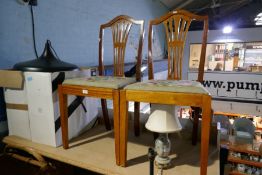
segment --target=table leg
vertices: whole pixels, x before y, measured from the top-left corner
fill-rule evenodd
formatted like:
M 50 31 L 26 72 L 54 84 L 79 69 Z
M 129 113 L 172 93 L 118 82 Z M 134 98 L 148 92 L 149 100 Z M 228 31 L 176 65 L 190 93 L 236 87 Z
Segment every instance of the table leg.
M 211 115 L 211 97 L 209 96 L 204 96 L 203 98 L 202 115 L 202 122 L 201 139 L 201 158 L 200 162 L 201 166 L 200 173 L 202 175 L 206 175 L 207 173 L 208 158 L 209 142 L 210 129 Z

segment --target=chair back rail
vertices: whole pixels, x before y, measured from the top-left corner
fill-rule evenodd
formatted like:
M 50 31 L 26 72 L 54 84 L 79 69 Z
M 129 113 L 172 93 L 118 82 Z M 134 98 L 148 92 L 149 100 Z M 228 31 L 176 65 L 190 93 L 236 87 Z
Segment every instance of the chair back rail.
M 168 53 L 168 75 L 167 79 L 179 80 L 182 79 L 182 67 L 184 47 L 187 35 L 190 25 L 193 20 L 202 21 L 204 22 L 204 26 L 202 40 L 202 44 L 201 51 L 199 68 L 198 77 L 198 81 L 201 82 L 203 81 L 203 76 L 205 59 L 206 49 L 207 36 L 208 26 L 208 16 L 201 16 L 188 12 L 184 10 L 175 10 L 159 18 L 150 21 L 149 25 L 148 48 L 148 63 L 149 79 L 154 79 L 153 70 L 152 49 L 153 27 L 155 25 L 163 24 L 165 29 L 166 38 Z
M 142 20 L 135 20 L 132 18 L 128 16 L 124 15 L 121 15 L 116 17 L 107 23 L 103 24 L 100 27 L 99 38 L 99 75 L 104 75 L 103 53 L 103 41 L 104 29 L 108 28 L 110 27 L 112 32 L 113 42 L 113 54 L 114 62 L 113 60 L 114 66 L 114 76 L 124 76 L 124 64 L 126 45 L 128 38 L 129 33 L 131 28 L 133 24 L 138 25 L 140 25 L 140 29 L 137 53 L 136 74 L 136 80 L 139 81 L 141 80 L 141 73 L 140 68 L 141 70 L 142 50 L 144 34 L 144 21 Z

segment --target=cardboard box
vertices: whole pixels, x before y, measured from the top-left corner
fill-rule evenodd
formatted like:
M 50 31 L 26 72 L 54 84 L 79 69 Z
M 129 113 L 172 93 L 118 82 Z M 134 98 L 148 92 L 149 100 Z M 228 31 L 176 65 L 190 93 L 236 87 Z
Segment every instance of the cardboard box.
M 27 105 L 26 88 L 23 84 L 23 88 L 19 90 L 20 89 L 11 89 L 5 88 L 4 91 L 4 96 L 6 104 L 7 119 L 8 123 L 9 135 L 14 135 L 22 137 L 31 140 L 31 134 L 29 121 L 28 104 Z
M 24 82 L 23 73 L 21 71 L 7 70 L 0 70 L 0 87 L 12 88 L 19 89 L 23 89 L 23 80 Z
M 6 72 L 1 70 L 0 74 L 1 78 L 4 74 L 14 78 L 10 79 L 12 83 L 7 80 L 3 80 L 0 82 L 0 86 L 6 87 L 5 92 L 5 100 L 7 104 L 7 116 L 10 135 L 15 135 L 32 140 L 34 142 L 45 144 L 57 147 L 61 145 L 62 141 L 60 123 L 60 117 L 58 94 L 57 90 L 58 84 L 62 83 L 64 79 L 76 77 L 87 76 L 85 77 L 91 76 L 91 69 L 85 69 L 87 70 L 48 73 L 44 72 L 22 72 L 22 77 L 20 71 L 20 78 L 18 78 L 19 83 L 16 83 L 14 77 L 17 76 L 19 71 L 14 71 L 15 75 L 9 75 L 13 73 L 13 71 Z M 97 117 L 98 109 L 98 100 L 93 98 L 87 98 L 71 96 L 68 96 L 68 102 L 70 114 L 69 119 L 69 139 L 70 139 L 78 135 L 86 128 L 88 128 L 92 121 Z M 22 89 L 8 89 L 8 85 L 13 88 L 20 86 L 23 83 Z

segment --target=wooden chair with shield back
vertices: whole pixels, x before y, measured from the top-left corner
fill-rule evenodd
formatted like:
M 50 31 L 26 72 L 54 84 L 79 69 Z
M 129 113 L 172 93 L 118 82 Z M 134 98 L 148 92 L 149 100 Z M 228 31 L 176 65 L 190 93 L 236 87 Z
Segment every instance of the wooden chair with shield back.
M 207 37 L 208 24 L 207 20 L 208 20 L 207 16 L 200 16 L 192 14 L 182 10 L 176 10 L 178 11 L 171 12 L 167 15 L 157 19 L 150 21 L 148 39 L 148 70 L 149 80 L 154 80 L 154 69 L 152 56 L 153 49 L 152 51 L 153 31 L 153 27 L 163 23 L 166 36 L 166 40 L 168 51 L 167 49 L 168 57 L 168 66 L 167 68 L 168 72 L 167 76 L 167 80 L 182 80 L 182 68 L 184 48 L 186 40 L 186 38 L 190 25 L 192 21 L 205 21 L 205 25 L 203 31 L 203 37 Z M 193 119 L 192 144 L 195 145 L 197 141 L 198 125 L 198 121 L 201 116 L 201 109 L 197 107 L 192 107 L 192 111 L 191 116 Z M 202 83 L 203 81 L 204 68 L 206 48 L 206 41 L 203 40 L 201 47 L 201 53 L 199 61 L 200 63 L 198 69 L 198 76 L 197 81 Z M 135 131 L 136 135 L 139 135 L 140 131 L 139 125 L 135 122 Z M 139 115 L 135 116 L 135 121 L 140 121 L 139 120 Z
M 128 85 L 124 89 L 120 91 L 120 102 L 121 106 L 120 113 L 120 124 L 121 122 L 120 131 L 120 156 L 121 154 L 120 163 L 122 166 L 126 166 L 127 154 L 128 119 L 127 110 L 129 101 L 142 102 L 147 102 L 153 104 L 163 104 L 183 106 L 192 106 L 202 109 L 202 119 L 201 152 L 201 175 L 205 175 L 207 168 L 208 148 L 211 117 L 211 97 L 208 91 L 202 86 L 203 77 L 208 27 L 208 16 L 199 16 L 183 10 L 175 10 L 159 18 L 150 21 L 149 25 L 148 40 L 148 56 L 149 80 Z M 202 43 L 200 63 L 199 68 L 198 81 L 182 80 L 182 65 L 184 48 L 189 27 L 193 20 L 204 22 L 203 28 Z M 168 49 L 168 71 L 167 80 L 154 80 L 152 42 L 153 26 L 156 26 L 160 24 L 164 25 Z
M 113 102 L 113 111 L 115 147 L 116 164 L 119 164 L 119 129 L 120 125 L 119 120 L 119 90 L 123 88 L 126 85 L 140 80 L 140 74 L 141 60 L 142 50 L 144 31 L 144 20 L 136 20 L 128 16 L 121 15 L 116 17 L 107 23 L 100 26 L 99 39 L 99 76 L 95 76 L 87 78 L 78 78 L 68 79 L 63 82 L 59 87 L 60 110 L 61 116 L 62 140 L 64 149 L 67 149 L 69 147 L 68 138 L 68 122 L 67 99 L 67 95 L 85 96 L 90 97 L 100 98 L 102 107 L 103 116 L 105 124 L 107 130 L 111 129 L 110 121 L 108 115 L 106 99 L 111 99 Z M 137 25 L 138 27 L 137 33 L 138 39 L 138 47 L 136 55 L 137 59 L 136 66 L 136 73 L 135 78 L 131 77 L 124 77 L 125 54 L 128 38 L 132 25 Z M 103 52 L 104 30 L 107 29 L 111 29 L 113 38 L 113 76 L 105 76 Z M 139 103 L 135 103 L 135 111 L 139 113 Z

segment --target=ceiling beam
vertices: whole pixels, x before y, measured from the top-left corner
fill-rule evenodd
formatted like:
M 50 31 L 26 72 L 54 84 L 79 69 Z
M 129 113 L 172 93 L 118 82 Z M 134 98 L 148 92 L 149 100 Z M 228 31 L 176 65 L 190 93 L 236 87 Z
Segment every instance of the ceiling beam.
M 180 9 L 182 9 L 186 6 L 194 1 L 195 0 L 187 0 L 181 3 L 177 6 L 173 7 L 173 10 Z
M 219 18 L 224 17 L 230 14 L 231 14 L 242 7 L 250 3 L 250 0 L 239 0 L 241 1 L 237 1 L 239 2 L 233 5 L 227 6 L 229 7 L 223 7 L 219 9 L 221 10 L 219 14 L 214 14 L 213 18 L 214 17 L 215 18 Z

